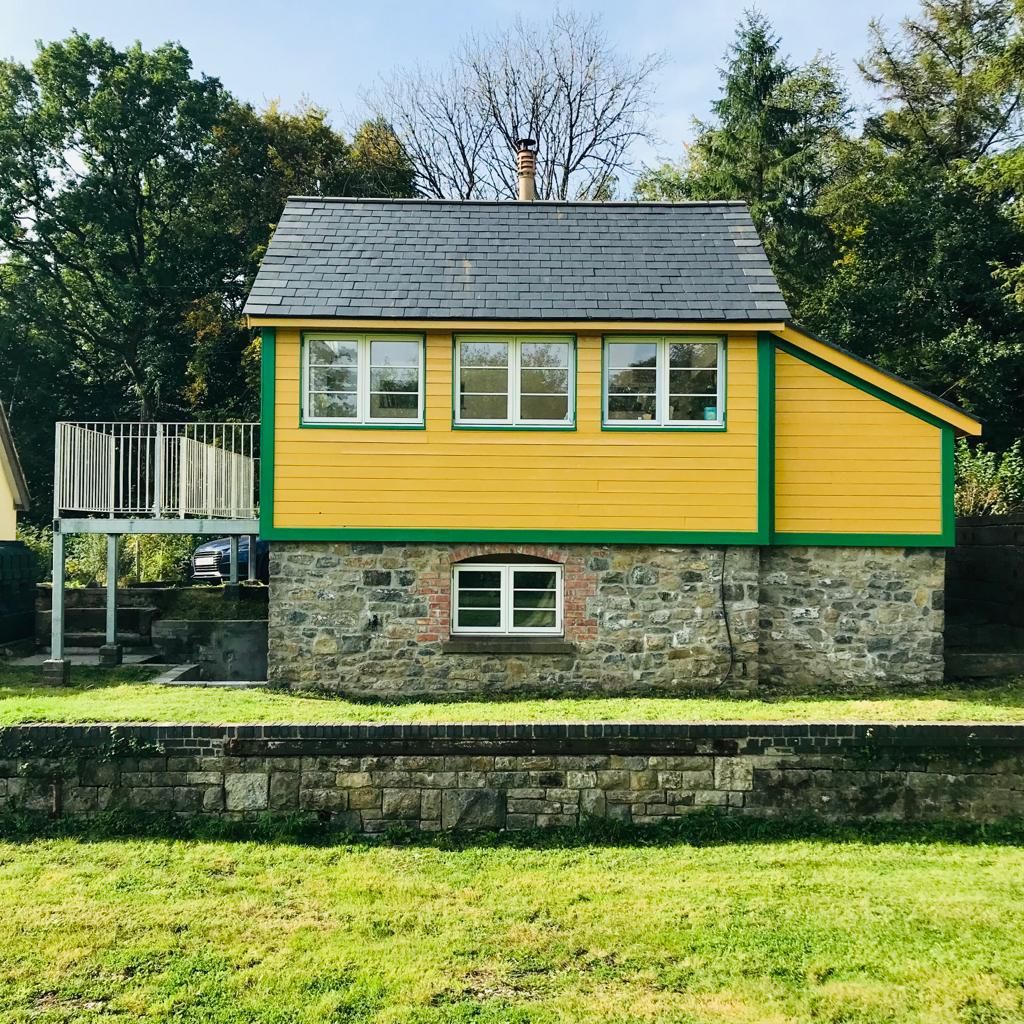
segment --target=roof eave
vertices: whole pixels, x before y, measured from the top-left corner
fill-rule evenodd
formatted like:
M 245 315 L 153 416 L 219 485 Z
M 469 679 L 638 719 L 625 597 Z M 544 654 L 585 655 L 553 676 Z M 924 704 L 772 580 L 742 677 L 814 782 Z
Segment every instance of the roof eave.
M 825 351 L 816 353 L 823 359 L 880 387 L 896 397 L 901 397 L 923 411 L 948 424 L 962 435 L 976 437 L 982 435 L 983 421 L 945 399 L 930 392 L 865 358 L 854 353 L 807 330 L 792 320 L 787 320 L 782 330 L 774 332 L 788 342 L 809 341 Z
M 27 483 L 3 404 L 0 402 L 0 451 L 2 451 L 4 467 L 14 496 L 14 506 L 17 511 L 26 511 L 30 503 L 30 496 Z

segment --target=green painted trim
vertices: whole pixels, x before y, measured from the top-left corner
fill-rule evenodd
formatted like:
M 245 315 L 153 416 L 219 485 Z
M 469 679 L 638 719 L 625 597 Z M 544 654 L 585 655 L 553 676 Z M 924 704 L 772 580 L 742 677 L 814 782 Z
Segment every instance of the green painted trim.
M 923 547 L 930 548 L 950 546 L 944 534 L 881 534 L 823 533 L 787 533 L 774 532 L 771 543 L 775 546 L 838 546 L 861 547 Z
M 300 332 L 299 368 L 300 372 L 299 403 L 299 429 L 364 430 L 425 430 L 427 401 L 426 386 L 426 337 L 424 333 L 391 328 L 380 331 L 354 331 L 350 332 L 338 329 L 312 329 Z M 397 423 L 382 421 L 358 422 L 331 422 L 307 421 L 305 417 L 304 402 L 305 370 L 305 355 L 307 335 L 321 336 L 331 334 L 363 338 L 380 334 L 398 335 L 409 340 L 417 339 L 420 343 L 423 378 L 422 383 L 422 419 L 412 423 Z
M 641 426 L 634 427 L 622 426 L 602 426 L 602 432 L 643 433 L 701 432 L 707 433 L 722 432 L 726 430 L 726 425 L 722 423 L 714 423 L 704 427 L 698 425 L 686 426 L 647 427 Z
M 627 531 L 571 530 L 399 528 L 340 527 L 336 528 L 283 528 L 261 535 L 264 539 L 279 541 L 390 541 L 394 542 L 415 541 L 486 542 L 511 543 L 618 543 L 700 545 L 757 545 L 758 538 L 755 532 L 675 531 Z
M 301 429 L 323 429 L 334 430 L 338 429 L 351 430 L 425 430 L 425 423 L 419 423 L 411 424 L 373 423 L 300 422 Z
M 776 347 L 780 350 L 870 395 L 939 429 L 944 429 L 949 425 L 943 421 L 878 387 L 814 355 L 803 350 L 780 338 L 776 338 Z
M 519 432 L 549 432 L 572 433 L 577 429 L 575 423 L 562 426 L 525 426 L 504 424 L 500 425 L 477 425 L 452 423 L 452 431 Z
M 761 544 L 770 544 L 773 538 L 775 523 L 775 409 L 776 385 L 775 376 L 776 349 L 774 336 L 765 332 L 758 334 L 757 345 L 757 529 Z
M 649 433 L 696 432 L 710 433 L 727 431 L 728 397 L 729 334 L 689 332 L 678 332 L 678 337 L 683 338 L 689 335 L 718 339 L 722 350 L 721 379 L 722 417 L 720 422 L 709 422 L 706 427 L 696 423 L 681 425 L 645 426 L 638 420 L 636 426 L 614 425 L 606 419 L 607 410 L 606 379 L 606 356 L 608 339 L 628 337 L 642 337 L 647 334 L 656 339 L 669 337 L 672 332 L 625 332 L 603 333 L 600 338 L 601 349 L 600 404 L 600 432 Z
M 558 432 L 573 432 L 577 430 L 578 410 L 578 334 L 573 333 L 485 331 L 479 332 L 473 331 L 453 332 L 451 364 L 452 370 L 452 400 L 451 423 L 452 430 L 481 431 Z M 457 377 L 458 355 L 457 350 L 460 338 L 471 338 L 476 336 L 509 337 L 514 338 L 529 337 L 570 339 L 572 348 L 572 421 L 561 425 L 551 424 L 536 426 L 525 424 L 483 424 L 461 423 L 457 421 L 458 381 Z
M 261 537 L 266 537 L 273 529 L 274 499 L 275 411 L 276 393 L 276 330 L 272 328 L 261 328 L 261 407 L 260 430 L 260 488 L 259 532 Z
M 955 496 L 955 432 L 951 426 L 946 426 L 942 433 L 942 460 L 941 479 L 942 501 L 941 523 L 944 546 L 954 547 L 956 542 L 956 523 L 954 502 Z

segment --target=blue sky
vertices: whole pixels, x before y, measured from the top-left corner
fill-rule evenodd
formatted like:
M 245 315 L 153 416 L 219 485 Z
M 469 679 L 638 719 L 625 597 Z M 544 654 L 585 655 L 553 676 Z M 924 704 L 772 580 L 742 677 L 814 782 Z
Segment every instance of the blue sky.
M 411 2 L 303 0 L 172 0 L 162 3 L 143 0 L 0 0 L 0 56 L 30 61 L 37 41 L 59 39 L 75 28 L 122 45 L 138 39 L 147 47 L 173 39 L 190 49 L 196 69 L 218 77 L 237 95 L 260 105 L 274 98 L 291 108 L 304 96 L 329 109 L 336 126 L 347 130 L 363 113 L 362 96 L 378 77 L 397 65 L 442 63 L 459 37 L 469 31 L 489 31 L 509 23 L 518 14 L 542 20 L 552 8 L 549 0 L 456 0 Z M 719 86 L 718 66 L 748 0 L 601 0 L 564 6 L 601 13 L 610 36 L 627 53 L 663 52 L 669 61 L 659 76 L 654 128 L 661 142 L 637 155 L 644 163 L 679 156 L 693 115 L 705 116 Z M 758 5 L 782 35 L 784 49 L 800 63 L 819 51 L 834 54 L 848 75 L 858 102 L 871 98 L 856 79 L 855 60 L 865 52 L 868 19 L 879 16 L 892 28 L 918 7 L 914 0 L 764 0 Z

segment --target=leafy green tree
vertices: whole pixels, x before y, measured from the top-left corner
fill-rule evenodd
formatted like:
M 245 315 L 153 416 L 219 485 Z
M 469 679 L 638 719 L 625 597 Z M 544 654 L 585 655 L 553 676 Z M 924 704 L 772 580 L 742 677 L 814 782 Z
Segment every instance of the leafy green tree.
M 886 107 L 865 122 L 865 135 L 891 150 L 917 148 L 932 162 L 945 165 L 958 160 L 972 161 L 1019 143 L 1024 129 L 1024 46 L 1020 4 L 1015 0 L 923 0 L 919 17 L 904 19 L 899 36 L 892 37 L 877 20 L 870 22 L 871 49 L 859 66 L 865 79 L 877 89 Z
M 871 48 L 861 67 L 868 81 L 877 88 L 885 105 L 866 122 L 864 139 L 843 148 L 843 165 L 817 204 L 837 242 L 837 257 L 826 282 L 800 308 L 809 326 L 979 414 L 986 422 L 986 433 L 1000 446 L 1024 434 L 1024 317 L 1019 299 L 1024 230 L 1020 198 L 1024 180 L 1018 146 L 1021 128 L 1021 20 L 1013 0 L 924 0 L 919 18 L 904 20 L 899 36 L 891 38 L 873 23 Z
M 178 45 L 118 50 L 103 40 L 76 33 L 66 40 L 43 46 L 30 66 L 0 61 L 0 391 L 10 408 L 36 502 L 34 513 L 45 519 L 52 463 L 53 420 L 209 416 L 250 419 L 257 412 L 257 349 L 240 319 L 243 301 L 288 194 L 411 195 L 413 171 L 399 143 L 384 121 L 367 122 L 350 143 L 330 126 L 324 111 L 311 105 L 289 114 L 274 106 L 261 113 L 231 97 L 215 78 L 194 75 L 188 52 Z
M 713 120 L 695 121 L 696 137 L 683 164 L 663 166 L 639 177 L 636 187 L 637 196 L 648 199 L 742 199 L 748 203 L 790 307 L 798 311 L 806 294 L 820 284 L 832 257 L 832 237 L 816 210 L 817 199 L 835 172 L 837 148 L 849 129 L 850 111 L 844 84 L 833 62 L 820 57 L 798 68 L 780 53 L 780 40 L 765 17 L 748 11 L 728 52 L 720 98 L 712 104 Z
M 202 167 L 215 151 L 214 129 L 229 101 L 217 80 L 192 77 L 189 56 L 180 46 L 166 45 L 148 53 L 137 45 L 120 52 L 102 40 L 75 33 L 70 39 L 43 47 L 30 69 L 12 62 L 0 62 L 0 245 L 6 252 L 12 272 L 31 279 L 31 285 L 11 290 L 12 309 L 63 349 L 73 351 L 103 377 L 122 381 L 132 391 L 144 418 L 175 405 L 189 340 L 182 329 L 180 311 L 212 269 L 202 265 L 206 252 L 195 244 L 193 193 Z

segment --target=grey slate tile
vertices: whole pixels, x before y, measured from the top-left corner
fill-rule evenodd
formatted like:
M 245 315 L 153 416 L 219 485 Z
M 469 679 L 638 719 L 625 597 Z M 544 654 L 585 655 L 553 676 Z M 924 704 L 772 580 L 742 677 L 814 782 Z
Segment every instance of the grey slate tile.
M 245 308 L 249 314 L 490 319 L 757 319 L 789 317 L 746 207 L 737 203 L 638 204 L 473 202 L 294 198 L 288 202 Z

